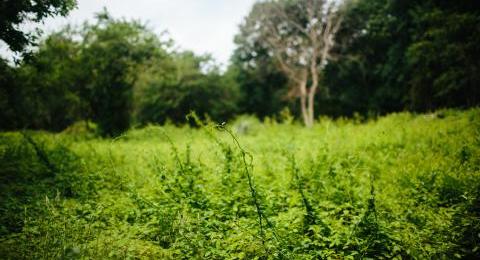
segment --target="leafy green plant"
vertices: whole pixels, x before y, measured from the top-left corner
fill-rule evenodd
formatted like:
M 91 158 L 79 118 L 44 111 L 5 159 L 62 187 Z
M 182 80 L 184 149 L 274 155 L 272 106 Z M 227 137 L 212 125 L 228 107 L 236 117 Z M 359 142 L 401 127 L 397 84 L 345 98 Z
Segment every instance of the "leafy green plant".
M 462 111 L 446 110 L 442 118 L 404 113 L 381 117 L 374 121 L 357 122 L 349 119 L 324 120 L 309 130 L 293 124 L 260 124 L 257 134 L 238 135 L 227 125 L 218 125 L 190 116 L 198 127 L 152 126 L 132 130 L 114 140 L 95 137 L 78 138 L 67 133 L 53 134 L 42 132 L 0 133 L 0 255 L 7 259 L 85 258 L 90 259 L 144 258 L 167 259 L 276 259 L 449 258 L 476 258 L 479 253 L 478 193 L 480 168 L 479 109 Z

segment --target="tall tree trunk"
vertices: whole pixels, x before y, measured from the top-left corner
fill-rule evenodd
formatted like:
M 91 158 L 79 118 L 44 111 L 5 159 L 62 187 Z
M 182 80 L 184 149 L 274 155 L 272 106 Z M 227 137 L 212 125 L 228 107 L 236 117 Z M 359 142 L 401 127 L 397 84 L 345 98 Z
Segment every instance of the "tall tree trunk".
M 314 108 L 315 96 L 319 83 L 319 77 L 317 69 L 317 53 L 318 52 L 314 51 L 310 65 L 310 73 L 312 81 L 310 88 L 308 90 L 308 120 L 309 122 L 307 126 L 312 127 L 314 123 L 315 114 L 314 112 Z
M 300 83 L 299 81 L 300 99 L 301 110 L 305 126 L 309 126 L 309 116 L 307 100 L 307 94 L 308 96 L 307 89 L 307 80 L 308 74 L 306 70 L 302 73 L 302 77 Z
M 308 126 L 313 126 L 314 122 L 315 115 L 314 108 L 315 100 L 315 96 L 318 86 L 318 81 L 317 83 L 313 83 L 308 92 L 308 111 L 307 111 L 309 119 L 309 122 Z
M 309 128 L 312 127 L 314 122 L 313 117 L 314 117 L 313 112 L 312 106 L 310 89 L 307 90 L 309 91 L 306 91 L 305 95 L 301 96 L 301 99 L 302 113 L 305 126 Z
M 307 110 L 308 116 L 308 122 L 309 120 L 307 127 L 312 127 L 314 123 L 314 99 L 315 95 L 314 88 L 310 88 L 308 95 L 308 112 Z
M 305 126 L 309 127 L 310 125 L 309 115 L 307 105 L 307 97 L 306 92 L 305 94 L 301 94 L 300 100 L 301 110 L 303 118 L 303 119 Z

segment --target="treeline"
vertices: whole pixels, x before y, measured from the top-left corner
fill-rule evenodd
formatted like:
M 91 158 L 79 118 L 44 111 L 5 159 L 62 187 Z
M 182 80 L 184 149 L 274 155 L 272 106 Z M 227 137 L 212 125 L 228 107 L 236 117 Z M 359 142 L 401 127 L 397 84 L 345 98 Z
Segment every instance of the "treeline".
M 320 76 L 322 85 L 316 97 L 316 110 L 320 114 L 334 116 L 351 116 L 356 112 L 362 115 L 376 115 L 405 110 L 424 112 L 447 107 L 456 107 L 461 108 L 477 106 L 480 102 L 480 2 L 473 0 L 459 1 L 437 0 L 358 0 L 348 2 L 340 30 L 337 34 L 334 53 Z M 237 48 L 232 59 L 233 65 L 239 72 L 237 80 L 244 94 L 252 98 L 244 101 L 248 106 L 247 111 L 263 116 L 279 112 L 287 100 L 280 98 L 288 95 L 288 84 L 271 55 L 271 51 L 261 42 L 250 42 L 257 32 L 245 28 L 248 21 L 258 19 L 257 10 L 261 10 L 262 6 L 272 4 L 272 0 L 256 3 L 236 37 Z M 310 0 L 296 0 L 295 2 L 306 4 Z M 293 108 L 298 112 L 298 104 L 293 104 Z
M 234 82 L 226 75 L 222 74 L 209 56 L 197 56 L 190 52 L 178 52 L 173 50 L 173 41 L 163 40 L 140 22 L 112 18 L 107 12 L 98 14 L 95 24 L 86 24 L 79 28 L 66 28 L 59 32 L 49 35 L 39 46 L 38 50 L 27 57 L 16 67 L 8 66 L 4 60 L 1 64 L 1 92 L 0 115 L 3 129 L 33 128 L 59 131 L 78 121 L 92 121 L 96 123 L 101 134 L 109 136 L 117 135 L 135 124 L 140 125 L 152 122 L 164 123 L 167 119 L 179 124 L 185 121 L 185 115 L 194 110 L 201 116 L 207 115 L 218 120 L 229 118 L 234 115 L 239 93 Z
M 245 26 L 260 6 L 271 2 L 258 2 L 247 17 L 235 39 L 237 47 L 225 72 L 221 70 L 210 56 L 200 56 L 184 51 L 175 51 L 173 40 L 164 40 L 140 22 L 111 18 L 107 12 L 99 13 L 95 23 L 75 28 L 69 27 L 47 36 L 39 45 L 38 50 L 28 55 L 15 67 L 3 60 L 0 63 L 0 129 L 7 130 L 27 128 L 60 131 L 77 121 L 92 121 L 96 123 L 101 134 L 110 136 L 117 135 L 132 126 L 170 121 L 181 124 L 186 122 L 185 115 L 194 110 L 201 116 L 221 122 L 242 113 L 254 114 L 260 117 L 274 116 L 287 107 L 298 116 L 299 108 L 295 96 L 289 93 L 290 83 L 279 68 L 268 49 L 260 42 L 250 42 L 252 30 L 245 30 Z M 480 2 L 472 0 L 458 2 L 441 0 L 413 1 L 389 0 L 359 0 L 348 2 L 341 28 L 335 38 L 336 44 L 332 56 L 324 70 L 320 71 L 321 87 L 315 101 L 317 114 L 335 116 L 352 116 L 355 112 L 365 115 L 374 115 L 403 110 L 428 111 L 445 107 L 476 107 L 480 101 Z

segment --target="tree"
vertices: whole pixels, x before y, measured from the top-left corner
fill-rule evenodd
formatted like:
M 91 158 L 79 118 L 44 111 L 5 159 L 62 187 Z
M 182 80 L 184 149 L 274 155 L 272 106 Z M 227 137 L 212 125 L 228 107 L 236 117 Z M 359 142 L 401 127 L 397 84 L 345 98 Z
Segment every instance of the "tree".
M 76 121 L 85 120 L 96 122 L 100 135 L 115 136 L 130 128 L 132 122 L 141 124 L 154 123 L 162 123 L 169 119 L 177 123 L 185 123 L 185 116 L 193 109 L 201 116 L 208 115 L 218 121 L 224 121 L 235 113 L 238 96 L 237 86 L 230 75 L 222 75 L 210 56 L 197 56 L 190 52 L 171 52 L 172 40 L 160 41 L 159 37 L 139 22 L 111 18 L 106 11 L 97 15 L 97 22 L 76 28 L 68 27 L 49 36 L 39 44 L 39 48 L 26 57 L 16 67 L 10 66 L 5 60 L 0 60 L 0 129 L 10 130 L 23 128 L 61 131 Z
M 84 34 L 81 64 L 87 72 L 85 85 L 82 92 L 83 98 L 89 102 L 90 116 L 98 125 L 102 135 L 109 136 L 116 136 L 129 128 L 132 121 L 133 103 L 133 89 L 143 64 L 160 55 L 162 44 L 156 35 L 139 22 L 112 19 L 106 11 L 97 15 L 97 24 L 87 25 L 84 29 Z
M 19 28 L 20 25 L 28 21 L 31 22 L 39 22 L 49 16 L 60 15 L 64 16 L 76 6 L 76 0 L 2 0 L 0 3 L 0 40 L 2 40 L 9 46 L 11 50 L 16 52 L 23 51 L 27 45 L 31 44 L 35 38 L 35 34 L 22 32 Z
M 337 34 L 337 45 L 333 51 L 338 58 L 327 65 L 325 69 L 324 82 L 330 94 L 326 102 L 333 106 L 321 109 L 333 109 L 328 113 L 338 116 L 346 115 L 350 116 L 356 112 L 363 114 L 382 114 L 401 110 L 406 107 L 406 94 L 408 90 L 406 79 L 408 75 L 404 55 L 410 40 L 409 30 L 411 21 L 408 17 L 396 14 L 400 9 L 392 7 L 393 1 L 385 0 L 360 0 L 351 3 L 347 8 L 341 28 Z
M 235 113 L 238 96 L 238 89 L 232 78 L 227 75 L 221 75 L 215 66 L 209 69 L 204 66 L 213 62 L 210 56 L 197 56 L 190 52 L 183 52 L 171 54 L 155 61 L 151 64 L 140 74 L 135 86 L 135 116 L 139 124 L 156 123 L 163 123 L 167 120 L 171 120 L 175 123 L 185 123 L 187 114 L 194 110 L 201 117 L 207 116 L 219 122 L 225 121 Z
M 259 44 L 249 44 L 249 32 L 242 30 L 235 36 L 235 42 L 237 46 L 231 58 L 231 64 L 227 70 L 227 74 L 234 78 L 235 82 L 238 84 L 241 96 L 238 104 L 240 113 L 244 113 L 253 114 L 261 118 L 277 114 L 287 106 L 290 106 L 290 100 L 286 98 L 288 91 L 288 83 L 286 78 L 282 72 L 275 64 L 273 59 L 269 56 L 268 51 Z
M 408 109 L 416 111 L 429 111 L 443 107 L 470 107 L 480 104 L 480 94 L 478 86 L 480 72 L 478 67 L 480 39 L 480 9 L 479 2 L 471 0 L 459 3 L 440 0 L 421 1 L 417 0 L 408 1 L 396 0 L 360 0 L 353 3 L 346 13 L 342 28 L 337 35 L 337 44 L 334 52 L 341 58 L 328 64 L 325 71 L 325 83 L 331 94 L 330 102 L 338 105 L 337 113 L 349 115 L 353 112 L 383 114 Z
M 7 61 L 1 58 L 0 59 L 0 130 L 12 130 L 21 127 L 18 121 L 19 121 L 17 117 L 18 115 L 16 108 L 17 103 L 14 99 L 15 97 L 20 98 L 16 94 L 16 90 L 20 89 L 17 87 L 16 75 L 16 71 L 11 67 L 9 65 Z
M 28 127 L 60 131 L 81 118 L 81 111 L 85 108 L 82 104 L 78 90 L 80 87 L 81 82 L 78 77 L 82 74 L 80 61 L 80 44 L 73 40 L 73 32 L 68 29 L 49 35 L 45 40 L 41 42 L 38 52 L 32 54 L 30 58 L 23 61 L 18 70 L 18 80 L 22 82 L 22 95 L 26 98 L 24 104 L 25 113 L 22 113 L 23 116 L 30 116 L 29 120 L 25 120 Z
M 274 58 L 278 66 L 293 85 L 289 95 L 299 97 L 302 116 L 306 127 L 312 126 L 314 122 L 314 108 L 315 96 L 320 85 L 320 74 L 331 57 L 331 51 L 335 44 L 335 36 L 340 27 L 343 18 L 342 11 L 342 6 L 335 1 L 313 0 L 299 0 L 295 1 L 282 0 L 257 3 L 240 29 L 248 32 L 250 37 L 248 40 L 252 45 L 260 43 L 268 50 L 270 55 Z
M 77 79 L 82 67 L 78 64 L 79 58 L 79 43 L 72 40 L 72 32 L 67 29 L 50 35 L 39 44 L 39 49 L 20 62 L 17 67 L 10 67 L 5 64 L 3 70 L 3 81 L 0 87 L 3 94 L 1 98 L 2 103 L 8 107 L 1 110 L 1 116 L 6 124 L 2 129 L 8 129 L 29 128 L 59 131 L 81 118 L 81 100 L 78 91 L 81 82 Z
M 411 36 L 411 42 L 406 50 L 405 55 L 409 71 L 409 77 L 407 83 L 409 87 L 409 99 L 411 108 L 421 111 L 431 110 L 441 107 L 470 107 L 480 104 L 480 92 L 479 88 L 480 76 L 480 5 L 478 1 L 470 0 L 455 2 L 436 0 L 420 1 L 411 1 L 403 8 L 404 16 L 408 16 L 412 23 L 410 30 Z M 397 0 L 395 4 L 399 5 L 401 1 Z

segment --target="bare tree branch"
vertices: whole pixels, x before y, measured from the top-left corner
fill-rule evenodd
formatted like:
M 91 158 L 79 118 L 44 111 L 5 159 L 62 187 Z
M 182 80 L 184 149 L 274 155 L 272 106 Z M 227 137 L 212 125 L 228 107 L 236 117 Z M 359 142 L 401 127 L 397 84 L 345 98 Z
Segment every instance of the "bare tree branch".
M 306 125 L 311 126 L 314 121 L 314 105 L 315 95 L 320 85 L 320 72 L 326 65 L 335 42 L 335 35 L 338 31 L 343 20 L 338 1 L 328 0 L 298 0 L 294 1 L 278 0 L 260 3 L 258 7 L 259 12 L 253 31 L 259 35 L 257 40 L 264 42 L 276 61 L 280 70 L 288 77 L 292 84 L 292 89 L 288 94 L 300 97 L 302 115 Z

